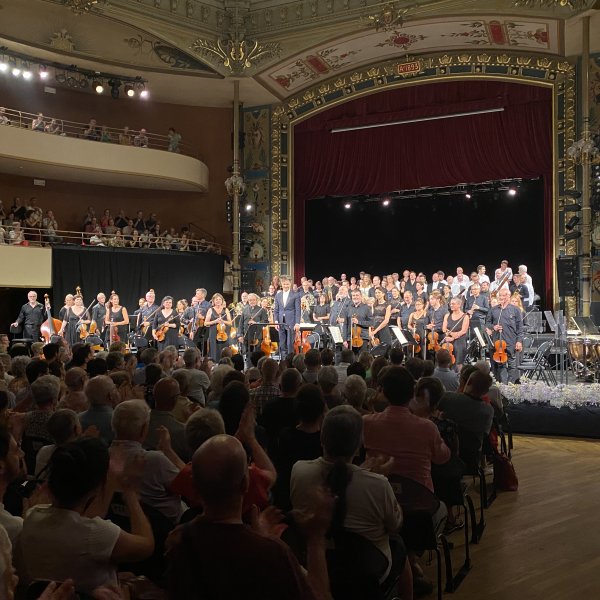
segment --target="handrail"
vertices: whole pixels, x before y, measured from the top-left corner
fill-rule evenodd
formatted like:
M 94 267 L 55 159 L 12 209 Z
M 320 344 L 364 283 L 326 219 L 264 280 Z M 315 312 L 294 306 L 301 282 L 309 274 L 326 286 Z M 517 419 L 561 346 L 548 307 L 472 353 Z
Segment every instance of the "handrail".
M 110 127 L 96 124 L 93 130 L 89 131 L 91 120 L 87 123 L 66 120 L 51 116 L 46 116 L 41 113 L 36 114 L 9 108 L 0 107 L 0 125 L 8 125 L 18 128 L 33 129 L 32 123 L 41 116 L 44 124 L 36 131 L 62 136 L 114 144 L 135 146 L 135 137 L 139 134 L 140 130 Z M 145 136 L 148 140 L 147 146 L 142 147 L 160 150 L 168 150 L 170 141 L 167 135 L 158 134 L 146 132 Z M 199 159 L 198 153 L 194 151 L 191 145 L 180 141 L 178 145 L 179 153 Z M 107 137 L 102 139 L 103 133 L 107 133 Z
M 226 254 L 224 246 L 213 241 L 208 241 L 203 238 L 199 240 L 192 235 L 184 238 L 181 236 L 169 238 L 165 236 L 153 237 L 137 236 L 137 240 L 132 236 L 123 236 L 120 232 L 112 234 L 79 231 L 51 230 L 40 228 L 24 227 L 17 225 L 0 225 L 0 245 L 27 246 L 40 247 L 61 244 L 73 244 L 88 247 L 116 247 L 142 249 L 154 249 L 178 252 L 186 251 L 219 254 Z
M 216 240 L 216 236 L 208 231 L 204 229 L 195 223 L 193 222 L 188 222 L 188 228 L 192 229 L 193 228 L 197 229 L 200 232 L 205 235 L 209 236 L 212 240 Z

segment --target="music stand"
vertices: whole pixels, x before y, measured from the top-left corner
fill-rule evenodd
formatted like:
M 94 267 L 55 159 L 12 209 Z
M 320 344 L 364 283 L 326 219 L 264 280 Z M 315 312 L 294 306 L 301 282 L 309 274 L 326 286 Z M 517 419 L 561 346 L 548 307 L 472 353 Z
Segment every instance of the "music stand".
M 584 337 L 589 334 L 596 335 L 599 333 L 598 328 L 594 322 L 591 317 L 584 317 L 574 316 L 573 320 L 580 331 L 584 336 Z
M 406 330 L 402 330 L 397 326 L 390 326 L 390 328 L 396 338 L 402 346 L 406 346 L 410 343 L 407 338 L 405 334 L 406 334 Z M 410 333 L 408 332 L 412 339 L 412 341 L 416 346 L 416 342 Z
M 333 339 L 334 344 L 343 344 L 343 338 L 341 334 L 341 331 L 339 326 L 330 325 L 328 328 L 332 339 Z

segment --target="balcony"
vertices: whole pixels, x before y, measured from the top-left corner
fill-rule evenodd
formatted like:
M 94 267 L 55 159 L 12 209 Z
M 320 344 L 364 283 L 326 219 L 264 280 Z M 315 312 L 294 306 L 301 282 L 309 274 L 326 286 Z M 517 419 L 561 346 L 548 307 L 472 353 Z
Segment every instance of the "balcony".
M 29 177 L 90 184 L 137 188 L 197 192 L 208 191 L 209 174 L 207 165 L 191 154 L 191 150 L 181 145 L 179 152 L 167 152 L 169 140 L 166 136 L 147 134 L 147 147 L 118 144 L 119 137 L 128 136 L 131 144 L 137 132 L 109 129 L 104 132 L 114 144 L 85 138 L 83 133 L 90 125 L 54 119 L 45 118 L 43 124 L 44 130 L 32 130 L 32 123 L 39 116 L 7 109 L 0 113 L 0 172 Z M 99 138 L 101 132 L 99 126 L 96 130 Z

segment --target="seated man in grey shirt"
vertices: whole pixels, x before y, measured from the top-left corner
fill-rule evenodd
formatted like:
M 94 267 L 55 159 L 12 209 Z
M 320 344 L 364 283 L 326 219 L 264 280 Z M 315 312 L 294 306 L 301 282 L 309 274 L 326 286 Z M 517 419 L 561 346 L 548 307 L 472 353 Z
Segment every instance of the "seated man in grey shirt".
M 434 371 L 433 376 L 439 379 L 447 392 L 454 392 L 458 390 L 459 386 L 459 381 L 458 372 L 451 370 L 452 362 L 451 356 L 448 350 L 442 349 L 436 353 L 436 359 L 437 365 Z

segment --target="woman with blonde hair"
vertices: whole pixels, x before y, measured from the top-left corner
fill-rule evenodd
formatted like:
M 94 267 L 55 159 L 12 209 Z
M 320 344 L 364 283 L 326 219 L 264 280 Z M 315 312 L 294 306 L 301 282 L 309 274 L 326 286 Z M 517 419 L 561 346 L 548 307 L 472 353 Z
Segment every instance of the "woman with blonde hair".
M 209 329 L 209 349 L 208 354 L 212 360 L 219 363 L 222 349 L 230 345 L 230 332 L 233 321 L 230 312 L 226 306 L 223 296 L 219 293 L 215 293 L 210 301 L 212 305 L 207 312 L 204 325 Z

